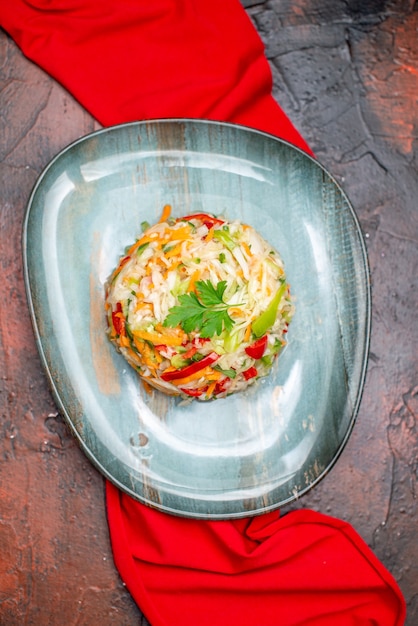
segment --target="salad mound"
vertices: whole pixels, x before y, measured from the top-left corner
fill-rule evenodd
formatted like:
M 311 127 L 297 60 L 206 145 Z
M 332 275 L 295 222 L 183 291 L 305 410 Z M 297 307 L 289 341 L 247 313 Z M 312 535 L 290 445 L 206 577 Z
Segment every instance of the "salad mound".
M 175 218 L 171 217 L 171 206 L 165 205 L 160 221 L 152 226 L 144 225 L 144 232 L 135 243 L 128 248 L 107 282 L 105 302 L 109 338 L 146 384 L 167 394 L 202 400 L 220 398 L 243 389 L 269 373 L 276 358 L 286 342 L 285 336 L 294 311 L 282 261 L 278 253 L 249 225 L 203 213 L 197 213 Z

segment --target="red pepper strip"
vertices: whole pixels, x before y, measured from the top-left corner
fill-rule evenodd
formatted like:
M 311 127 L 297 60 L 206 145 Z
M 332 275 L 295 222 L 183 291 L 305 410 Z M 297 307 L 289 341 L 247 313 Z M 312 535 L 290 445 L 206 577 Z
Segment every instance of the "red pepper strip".
M 208 387 L 207 385 L 206 387 L 197 389 L 193 389 L 181 388 L 179 389 L 185 394 L 194 397 L 198 397 L 200 396 L 207 391 Z
M 216 224 L 220 225 L 225 223 L 224 221 L 207 214 L 203 213 L 198 213 L 185 216 L 180 219 L 188 221 L 192 219 L 198 219 L 202 221 L 206 225 L 208 229 L 212 228 Z
M 181 355 L 183 359 L 191 359 L 197 351 L 197 347 L 193 346 L 187 351 L 183 354 Z
M 212 352 L 201 360 L 193 363 L 180 369 L 167 372 L 164 372 L 161 376 L 162 379 L 167 382 L 178 379 L 187 377 L 204 368 L 210 365 L 220 358 L 216 352 Z
M 243 375 L 246 381 L 257 376 L 258 373 L 256 368 L 254 367 L 250 367 L 250 368 L 243 372 Z
M 115 331 L 117 335 L 125 335 L 125 320 L 123 315 L 121 303 L 119 301 L 116 306 L 116 311 L 112 311 L 112 321 Z
M 267 341 L 268 339 L 266 334 L 264 336 L 255 341 L 253 344 L 244 349 L 247 355 L 255 359 L 260 359 L 263 355 L 267 346 Z
M 218 395 L 223 392 L 227 389 L 231 381 L 232 380 L 228 377 L 225 378 L 217 382 L 214 391 L 214 395 Z

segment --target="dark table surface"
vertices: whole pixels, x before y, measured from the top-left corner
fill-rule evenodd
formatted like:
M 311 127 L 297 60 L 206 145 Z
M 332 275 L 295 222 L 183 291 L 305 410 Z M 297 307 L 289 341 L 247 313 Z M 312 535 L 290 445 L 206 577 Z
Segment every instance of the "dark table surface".
M 356 425 L 346 448 L 332 471 L 316 488 L 289 508 L 308 507 L 349 521 L 396 578 L 408 603 L 407 626 L 418 625 L 418 543 L 417 539 L 418 405 L 418 210 L 417 150 L 418 146 L 418 7 L 413 0 L 271 0 L 267 2 L 247 0 L 244 4 L 264 42 L 274 77 L 274 96 L 310 144 L 319 159 L 342 184 L 357 211 L 367 244 L 373 284 L 373 312 L 371 350 L 365 389 Z M 84 456 L 59 415 L 50 394 L 34 342 L 22 276 L 21 241 L 22 219 L 33 183 L 50 159 L 67 144 L 99 126 L 60 85 L 26 59 L 6 34 L 0 31 L 0 223 L 1 229 L 0 340 L 0 623 L 6 626 L 61 624 L 72 626 L 148 624 L 120 580 L 113 563 L 106 522 L 103 479 Z

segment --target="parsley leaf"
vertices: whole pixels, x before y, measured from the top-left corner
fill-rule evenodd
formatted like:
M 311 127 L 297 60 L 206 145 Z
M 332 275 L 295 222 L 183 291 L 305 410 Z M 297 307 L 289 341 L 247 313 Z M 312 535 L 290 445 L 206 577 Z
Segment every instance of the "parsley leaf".
M 168 327 L 166 326 L 172 327 L 181 326 L 185 332 L 189 333 L 190 332 L 200 325 L 202 316 L 205 311 L 205 309 L 199 302 L 195 293 L 179 295 L 179 305 L 173 307 L 169 310 L 169 314 L 163 322 L 163 326 Z
M 225 280 L 219 282 L 215 288 L 213 284 L 208 280 L 206 281 L 200 281 L 196 282 L 196 290 L 198 294 L 200 300 L 204 306 L 209 306 L 224 305 L 223 299 L 223 295 L 225 291 L 227 284 Z
M 168 315 L 164 321 L 163 326 L 175 327 L 179 326 L 187 333 L 194 331 L 200 331 L 201 338 L 210 338 L 215 335 L 220 335 L 224 329 L 230 331 L 234 323 L 228 313 L 229 306 L 223 301 L 223 295 L 226 289 L 227 285 L 226 281 L 220 281 L 215 287 L 209 280 L 196 282 L 196 293 L 192 292 L 188 294 L 179 295 L 179 304 L 171 308 Z

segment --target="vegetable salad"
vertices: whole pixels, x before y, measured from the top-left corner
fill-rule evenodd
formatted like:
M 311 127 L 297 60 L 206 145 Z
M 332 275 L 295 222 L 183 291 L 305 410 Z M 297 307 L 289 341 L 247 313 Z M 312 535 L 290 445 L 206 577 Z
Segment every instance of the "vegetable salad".
M 154 387 L 168 394 L 203 400 L 219 398 L 244 389 L 258 379 L 268 374 L 276 358 L 286 342 L 286 334 L 294 309 L 282 261 L 278 253 L 249 225 L 203 213 L 197 213 L 175 218 L 171 216 L 171 207 L 166 204 L 159 222 L 152 226 L 143 223 L 143 234 L 126 251 L 107 283 L 105 304 L 109 337 L 131 366 L 138 372 L 147 388 Z

